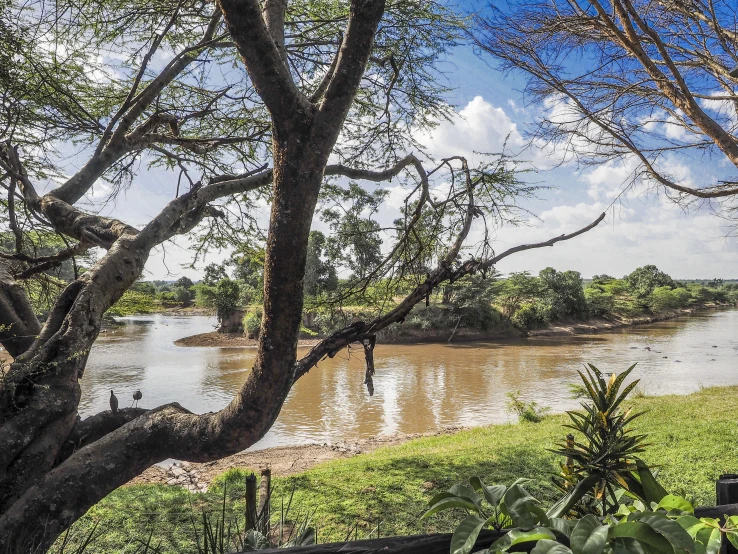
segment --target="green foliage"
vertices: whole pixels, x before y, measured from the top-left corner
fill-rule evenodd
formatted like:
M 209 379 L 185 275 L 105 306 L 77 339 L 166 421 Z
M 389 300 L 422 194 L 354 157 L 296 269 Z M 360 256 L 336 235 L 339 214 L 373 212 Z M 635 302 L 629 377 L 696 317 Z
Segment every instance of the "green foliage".
M 439 494 L 431 500 L 431 507 L 423 517 L 450 507 L 462 507 L 471 512 L 456 528 L 451 540 L 451 554 L 470 554 L 481 530 L 486 527 L 497 528 L 500 513 L 507 522 L 512 522 L 513 528 L 479 554 L 499 554 L 519 545 L 535 543 L 531 554 L 666 554 L 671 553 L 698 554 L 719 554 L 724 535 L 734 545 L 738 545 L 738 516 L 728 517 L 723 526 L 718 519 L 694 517 L 694 507 L 682 497 L 668 495 L 650 509 L 638 501 L 632 505 L 620 504 L 617 513 L 609 516 L 603 521 L 591 514 L 578 519 L 549 518 L 540 508 L 535 498 L 531 496 L 518 483 L 508 488 L 499 485 L 487 487 L 476 477 L 469 480 L 475 490 L 458 484 L 448 492 Z M 493 509 L 483 509 L 485 500 Z
M 550 313 L 547 308 L 542 302 L 536 301 L 527 301 L 520 304 L 510 320 L 518 327 L 526 330 L 536 329 L 542 327 L 549 321 Z
M 326 239 L 323 232 L 312 230 L 309 237 L 304 282 L 304 286 L 305 294 L 309 296 L 317 296 L 323 293 L 335 291 L 338 287 L 338 279 L 336 269 L 330 259 L 326 259 L 328 255 L 328 248 Z
M 612 313 L 615 305 L 615 298 L 613 294 L 604 290 L 601 286 L 594 285 L 584 289 L 584 295 L 588 310 L 591 315 L 600 316 Z
M 359 538 L 375 537 L 378 522 L 381 536 L 452 532 L 461 517 L 454 511 L 441 512 L 420 522 L 417 517 L 427 509 L 429 498 L 458 482 L 480 474 L 488 483 L 511 483 L 523 474 L 533 479 L 523 486 L 547 508 L 556 501 L 560 493 L 550 482 L 550 474 L 559 471 L 559 457 L 548 450 L 562 438 L 562 426 L 569 420 L 567 415 L 552 414 L 536 425 L 500 424 L 465 430 L 457 433 L 426 437 L 349 458 L 333 460 L 296 475 L 273 477 L 276 492 L 272 500 L 273 528 L 281 509 L 281 492 L 295 490 L 292 506 L 296 513 L 310 513 L 319 531 L 319 542 L 345 541 L 348 529 L 358 527 Z M 683 496 L 689 492 L 694 505 L 715 505 L 715 480 L 721 473 L 738 472 L 738 429 L 735 425 L 735 408 L 738 403 L 738 387 L 707 388 L 689 395 L 654 396 L 633 401 L 635 410 L 645 412 L 638 423 L 652 443 L 644 457 L 648 463 L 660 467 L 659 481 L 670 491 Z M 82 538 L 97 521 L 100 536 L 89 551 L 95 554 L 124 552 L 132 537 L 147 537 L 153 527 L 155 545 L 161 541 L 161 554 L 196 554 L 190 517 L 200 518 L 201 508 L 217 513 L 222 497 L 223 476 L 212 483 L 207 493 L 190 493 L 183 488 L 160 485 L 121 486 L 89 511 L 72 529 L 72 535 Z M 231 470 L 227 480 L 230 513 L 243 515 L 243 480 L 249 471 Z M 694 459 L 700 459 L 700 471 L 694 471 Z
M 539 272 L 539 278 L 551 319 L 556 320 L 568 316 L 581 317 L 587 314 L 587 304 L 584 294 L 580 272 L 572 271 L 559 272 L 552 268 L 548 267 Z
M 240 282 L 252 291 L 262 291 L 264 284 L 264 260 L 265 252 L 263 248 L 258 248 L 254 249 L 243 249 L 234 255 L 224 264 L 233 267 L 233 275 L 234 279 Z
M 541 406 L 536 401 L 525 402 L 520 399 L 520 390 L 507 393 L 508 401 L 506 407 L 508 411 L 517 415 L 520 422 L 537 423 L 541 422 L 550 409 L 549 407 Z
M 243 321 L 243 328 L 248 338 L 253 339 L 258 338 L 262 319 L 262 314 L 261 310 L 256 310 L 254 311 L 250 311 L 245 314 Z
M 321 195 L 323 204 L 327 206 L 322 211 L 321 217 L 329 226 L 333 233 L 325 242 L 327 257 L 335 263 L 343 265 L 351 271 L 356 279 L 366 278 L 379 264 L 382 260 L 381 248 L 383 240 L 379 234 L 380 226 L 373 218 L 388 194 L 387 189 L 377 189 L 372 192 L 367 191 L 354 182 L 350 182 L 346 188 L 331 184 L 324 185 Z
M 228 275 L 224 266 L 219 264 L 211 263 L 204 268 L 204 273 L 202 283 L 208 286 L 216 286 L 218 282 L 224 279 L 228 279 Z
M 219 281 L 216 288 L 215 297 L 215 305 L 217 312 L 217 316 L 221 319 L 226 317 L 233 313 L 238 308 L 239 292 L 239 284 L 228 278 L 224 278 Z
M 161 303 L 151 295 L 133 290 L 128 290 L 122 296 L 105 314 L 113 316 L 124 316 L 138 314 L 152 313 L 161 309 Z
M 627 427 L 638 415 L 619 408 L 638 381 L 620 389 L 633 366 L 619 376 L 613 374 L 607 383 L 598 368 L 590 364 L 585 373 L 580 373 L 589 402 L 582 404 L 584 412 L 568 412 L 572 423 L 567 425 L 585 438 L 578 443 L 572 435 L 555 453 L 567 457 L 559 483 L 564 495 L 545 513 L 539 502 L 524 489 L 520 479 L 511 486 L 486 486 L 477 476 L 469 479 L 470 486 L 459 484 L 433 497 L 423 519 L 442 511 L 461 508 L 468 514 L 456 527 L 451 540 L 451 554 L 470 554 L 479 534 L 485 528 L 512 528 L 483 552 L 487 554 L 498 554 L 525 543 L 535 543 L 532 554 L 576 554 L 665 553 L 718 554 L 724 535 L 733 545 L 738 545 L 738 517 L 727 518 L 724 525 L 714 518 L 695 519 L 692 504 L 682 497 L 671 495 L 657 482 L 647 465 L 633 455 L 643 452 L 644 436 L 635 434 Z M 516 394 L 512 399 L 521 409 L 525 407 Z M 636 500 L 629 504 L 621 502 L 626 495 Z M 593 504 L 602 504 L 599 518 Z M 594 503 L 584 502 L 588 494 Z M 564 520 L 570 514 L 582 516 Z
M 633 293 L 639 298 L 646 298 L 658 287 L 664 287 L 675 288 L 675 283 L 671 277 L 657 268 L 655 265 L 647 265 L 638 268 L 628 275 L 625 279 Z
M 183 286 L 178 285 L 173 287 L 170 294 L 173 296 L 178 305 L 183 307 L 187 307 L 191 305 L 192 298 L 192 294 L 190 289 Z
M 195 303 L 198 307 L 214 309 L 216 308 L 216 292 L 217 290 L 215 286 L 211 286 L 204 283 L 199 283 L 192 286 L 191 292 L 194 292 L 195 298 Z
M 511 319 L 525 301 L 531 302 L 541 297 L 541 286 L 540 281 L 536 278 L 531 276 L 529 272 L 525 272 L 511 273 L 504 281 L 495 302 L 502 308 L 502 313 Z
M 128 290 L 139 292 L 148 296 L 155 296 L 157 291 L 155 286 L 153 283 L 146 281 L 138 281 Z
M 180 287 L 188 290 L 194 285 L 193 281 L 189 278 L 185 276 L 181 276 L 174 284 L 176 287 Z

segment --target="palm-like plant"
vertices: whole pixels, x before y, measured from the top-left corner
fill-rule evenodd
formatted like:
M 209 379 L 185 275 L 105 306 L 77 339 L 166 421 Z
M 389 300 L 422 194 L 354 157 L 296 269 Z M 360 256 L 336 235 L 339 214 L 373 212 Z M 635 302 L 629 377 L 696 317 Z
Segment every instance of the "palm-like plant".
M 622 403 L 640 380 L 636 380 L 621 389 L 625 380 L 634 368 L 635 364 L 619 375 L 613 374 L 607 381 L 599 369 L 588 363 L 584 372 L 579 371 L 587 396 L 587 401 L 581 403 L 583 410 L 567 412 L 572 422 L 566 426 L 582 435 L 579 439 L 570 439 L 558 446 L 553 452 L 566 457 L 560 476 L 554 479 L 556 483 L 566 494 L 554 508 L 563 515 L 578 505 L 580 509 L 574 511 L 601 511 L 602 515 L 616 511 L 618 506 L 617 489 L 623 489 L 629 494 L 644 501 L 666 493 L 656 482 L 646 465 L 635 456 L 646 448 L 646 435 L 636 433 L 629 425 L 643 413 L 633 413 L 631 409 L 621 409 Z

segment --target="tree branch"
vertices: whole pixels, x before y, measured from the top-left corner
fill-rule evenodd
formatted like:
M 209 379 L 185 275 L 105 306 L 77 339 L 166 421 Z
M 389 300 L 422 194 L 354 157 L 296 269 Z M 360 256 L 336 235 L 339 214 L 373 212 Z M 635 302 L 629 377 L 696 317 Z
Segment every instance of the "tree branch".
M 604 218 L 605 212 L 590 224 L 572 233 L 553 238 L 543 242 L 516 246 L 484 262 L 469 260 L 454 270 L 448 257 L 419 285 L 396 307 L 386 314 L 378 317 L 369 322 L 357 322 L 336 332 L 316 345 L 301 359 L 297 362 L 295 372 L 295 381 L 308 372 L 326 357 L 333 357 L 342 349 L 351 343 L 360 342 L 392 324 L 403 320 L 415 306 L 430 294 L 441 283 L 450 279 L 456 280 L 464 276 L 487 270 L 503 259 L 517 252 L 552 246 L 558 242 L 572 239 L 596 227 Z M 459 238 L 464 234 L 460 233 Z
M 262 15 L 258 0 L 219 0 L 219 4 L 230 33 L 244 62 L 251 80 L 259 95 L 263 100 L 272 116 L 278 121 L 286 121 L 300 114 L 304 117 L 310 117 L 312 109 L 307 99 L 297 88 Z

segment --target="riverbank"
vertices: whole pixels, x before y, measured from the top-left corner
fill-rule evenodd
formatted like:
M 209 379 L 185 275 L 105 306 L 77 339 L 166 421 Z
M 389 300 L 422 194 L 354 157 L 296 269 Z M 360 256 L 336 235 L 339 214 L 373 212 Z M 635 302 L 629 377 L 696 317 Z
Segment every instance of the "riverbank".
M 291 500 L 290 517 L 294 520 L 310 515 L 311 524 L 317 527 L 319 541 L 344 540 L 349 529 L 361 539 L 375 533 L 379 524 L 381 536 L 451 530 L 454 520 L 441 516 L 419 521 L 430 497 L 454 484 L 477 474 L 489 484 L 510 483 L 520 476 L 533 479 L 526 487 L 547 505 L 557 496 L 550 479 L 561 461 L 549 451 L 566 436 L 566 415 L 552 415 L 537 423 L 495 425 L 409 440 L 405 442 L 320 463 L 298 474 L 275 473 L 272 512 L 274 519 Z M 715 503 L 715 479 L 724 472 L 738 472 L 738 424 L 738 386 L 705 389 L 689 395 L 636 398 L 626 404 L 646 413 L 637 420 L 636 428 L 648 435 L 650 445 L 642 458 L 660 468 L 659 479 L 669 492 L 691 496 L 698 506 Z M 97 521 L 99 535 L 87 553 L 119 552 L 136 539 L 146 540 L 152 532 L 154 545 L 161 543 L 161 553 L 195 554 L 195 522 L 201 521 L 203 510 L 215 517 L 220 514 L 225 493 L 227 499 L 226 516 L 242 523 L 244 480 L 248 470 L 234 468 L 214 480 L 206 493 L 192 494 L 182 487 L 151 484 L 121 487 L 91 509 L 72 530 L 81 539 Z M 272 454 L 295 462 L 305 448 L 272 450 Z M 259 457 L 268 454 L 255 452 L 249 468 L 259 470 Z
M 694 307 L 670 310 L 647 316 L 632 318 L 618 317 L 612 314 L 609 318 L 595 317 L 584 320 L 569 319 L 550 323 L 544 328 L 528 331 L 526 335 L 531 337 L 550 336 L 595 334 L 603 332 L 613 331 L 629 327 L 650 324 L 687 316 L 700 312 L 735 307 L 735 304 L 721 304 L 712 303 Z
M 641 325 L 645 325 L 691 315 L 697 312 L 732 307 L 734 304 L 709 304 L 698 307 L 671 310 L 648 316 L 633 318 L 621 318 L 613 315 L 607 318 L 601 317 L 594 317 L 582 320 L 572 318 L 550 323 L 544 328 L 524 331 L 509 327 L 502 329 L 495 329 L 486 332 L 473 329 L 461 328 L 455 331 L 451 329 L 403 329 L 398 326 L 398 331 L 389 336 L 378 336 L 378 343 L 387 344 L 405 344 L 488 341 L 501 340 L 513 338 L 596 334 Z M 175 345 L 183 347 L 252 348 L 258 346 L 258 341 L 247 337 L 240 333 L 228 334 L 213 331 L 182 338 L 175 341 Z M 298 346 L 311 347 L 319 343 L 321 339 L 312 338 L 298 340 Z
M 399 445 L 415 439 L 454 434 L 464 429 L 456 427 L 450 427 L 431 432 L 419 434 L 397 434 L 352 441 L 343 441 L 332 444 L 312 444 L 269 448 L 261 450 L 240 453 L 215 461 L 203 463 L 176 462 L 165 466 L 153 466 L 127 484 L 126 486 L 162 484 L 184 487 L 193 492 L 206 490 L 217 477 L 230 470 L 246 468 L 262 469 L 266 467 L 270 468 L 274 476 L 283 477 L 298 474 L 311 469 L 317 465 L 334 460 L 350 458 L 362 454 L 373 452 L 381 448 Z

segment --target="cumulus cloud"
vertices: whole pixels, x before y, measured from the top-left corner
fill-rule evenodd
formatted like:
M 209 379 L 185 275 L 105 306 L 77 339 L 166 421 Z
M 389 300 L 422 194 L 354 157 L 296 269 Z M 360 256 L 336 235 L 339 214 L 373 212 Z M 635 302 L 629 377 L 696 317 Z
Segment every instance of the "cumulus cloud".
M 450 121 L 442 121 L 432 130 L 418 134 L 417 139 L 433 157 L 440 158 L 455 156 L 465 156 L 470 159 L 475 159 L 474 152 L 491 153 L 500 153 L 507 142 L 508 147 L 519 148 L 524 146 L 525 142 L 516 125 L 502 107 L 496 107 L 480 96 L 476 96 Z

